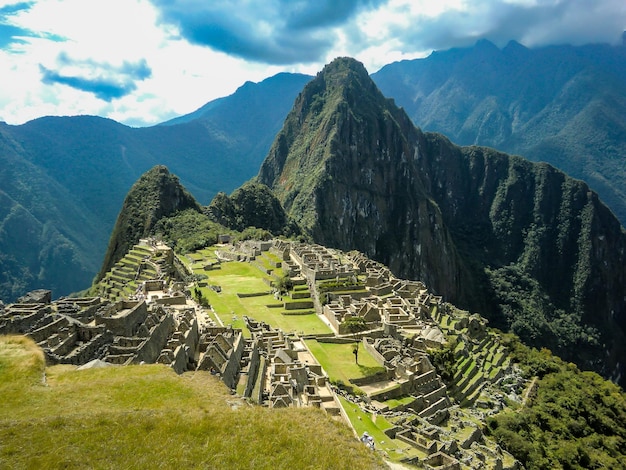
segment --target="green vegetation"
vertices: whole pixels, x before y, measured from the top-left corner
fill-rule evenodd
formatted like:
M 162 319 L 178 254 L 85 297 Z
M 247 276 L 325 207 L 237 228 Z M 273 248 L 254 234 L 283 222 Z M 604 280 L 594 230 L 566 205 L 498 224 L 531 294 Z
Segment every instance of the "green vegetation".
M 277 301 L 271 293 L 270 283 L 276 279 L 265 274 L 257 267 L 250 263 L 233 261 L 220 263 L 219 268 L 204 272 L 202 262 L 195 263 L 191 266 L 195 273 L 208 274 L 207 287 L 199 287 L 200 291 L 220 318 L 223 324 L 245 329 L 243 315 L 264 322 L 287 333 L 294 332 L 306 334 L 327 334 L 331 332 L 328 326 L 315 315 L 312 308 L 287 311 L 283 308 L 273 308 L 274 305 L 289 302 L 287 297 Z M 247 297 L 241 296 L 237 294 L 263 294 Z M 219 293 L 209 286 L 220 286 Z M 278 269 L 281 275 L 283 270 Z
M 294 408 L 275 410 L 250 406 L 231 395 L 217 378 L 205 372 L 187 373 L 179 377 L 170 369 L 161 365 L 152 365 L 100 368 L 78 371 L 73 366 L 55 366 L 44 369 L 43 353 L 28 339 L 21 337 L 0 337 L 0 467 L 17 469 L 36 468 L 56 469 L 67 468 L 213 468 L 236 469 L 339 468 L 380 468 L 382 463 L 377 456 L 356 440 L 347 426 L 312 408 Z M 41 383 L 45 369 L 46 383 Z
M 513 264 L 502 268 L 486 270 L 502 316 L 507 328 L 518 336 L 529 346 L 536 347 L 548 346 L 560 356 L 581 361 L 582 357 L 601 355 L 600 342 L 600 334 L 597 328 L 582 321 L 580 315 L 574 311 L 567 312 L 556 308 L 537 280 L 533 278 L 518 265 Z
M 488 419 L 487 432 L 524 464 L 527 469 L 555 468 L 583 469 L 598 468 L 623 468 L 626 451 L 626 395 L 619 387 L 592 372 L 581 372 L 572 363 L 566 363 L 546 350 L 539 351 L 525 346 L 512 336 L 508 335 L 505 340 L 514 357 L 529 376 L 536 376 L 536 390 L 529 396 L 525 405 L 513 412 L 502 413 Z
M 431 363 L 436 369 L 441 378 L 446 384 L 450 384 L 454 376 L 456 369 L 456 362 L 454 350 L 457 344 L 449 340 L 442 348 L 436 349 L 431 349 L 428 351 Z
M 314 340 L 305 340 L 306 344 L 309 349 L 329 376 L 330 380 L 337 383 L 341 383 L 349 387 L 351 379 L 368 377 L 384 371 L 384 367 L 380 366 L 370 354 L 365 351 L 360 354 L 360 364 L 355 364 L 353 350 L 354 345 L 350 343 L 325 343 Z M 357 392 L 359 387 L 353 387 Z
M 290 221 L 281 204 L 268 187 L 263 184 L 252 182 L 248 182 L 233 192 L 230 197 L 222 192 L 218 193 L 206 210 L 212 219 L 233 230 L 242 231 L 250 227 L 262 229 L 274 235 L 294 236 L 300 234 L 300 230 L 294 222 Z M 255 235 L 249 238 L 263 239 Z
M 222 234 L 232 234 L 232 232 L 221 225 L 211 220 L 208 216 L 193 209 L 188 209 L 167 217 L 161 218 L 156 224 L 153 230 L 154 234 L 179 253 L 186 253 L 195 251 L 216 244 L 218 240 L 218 236 Z
M 126 197 L 112 233 L 102 266 L 96 280 L 100 280 L 113 265 L 118 261 L 142 238 L 151 235 L 156 224 L 160 219 L 186 209 L 200 210 L 200 206 L 180 183 L 177 177 L 169 173 L 168 169 L 163 166 L 157 166 L 144 174 L 133 186 Z

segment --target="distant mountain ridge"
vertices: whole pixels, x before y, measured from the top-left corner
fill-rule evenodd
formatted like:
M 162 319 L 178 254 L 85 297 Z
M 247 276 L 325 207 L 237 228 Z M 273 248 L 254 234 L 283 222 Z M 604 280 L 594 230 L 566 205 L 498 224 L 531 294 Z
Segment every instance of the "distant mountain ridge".
M 584 180 L 596 191 L 622 222 L 626 224 L 626 47 L 597 44 L 581 46 L 553 46 L 531 49 L 513 41 L 501 50 L 487 40 L 481 40 L 473 47 L 434 52 L 427 58 L 393 63 L 386 66 L 371 76 L 383 93 L 394 98 L 398 105 L 403 107 L 416 125 L 423 129 L 442 133 L 459 145 L 486 145 L 536 161 L 548 162 L 576 178 Z
M 547 346 L 565 358 L 609 376 L 624 377 L 626 317 L 626 233 L 615 217 L 586 185 L 545 164 L 536 164 L 483 147 L 458 147 L 439 134 L 423 132 L 414 126 L 404 111 L 383 96 L 360 63 L 344 57 L 326 66 L 298 97 L 258 174 L 257 181 L 270 186 L 289 214 L 315 242 L 344 250 L 356 249 L 390 267 L 400 277 L 423 280 L 433 290 L 455 304 L 484 314 L 498 327 L 512 329 L 526 342 L 537 347 Z

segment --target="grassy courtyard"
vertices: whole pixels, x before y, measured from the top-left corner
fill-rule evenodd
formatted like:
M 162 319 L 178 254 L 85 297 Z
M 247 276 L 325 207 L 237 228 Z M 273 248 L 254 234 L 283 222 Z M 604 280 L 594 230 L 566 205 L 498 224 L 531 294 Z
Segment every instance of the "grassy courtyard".
M 243 321 L 243 315 L 264 322 L 287 333 L 295 332 L 301 334 L 327 334 L 332 332 L 328 326 L 317 317 L 312 308 L 300 310 L 290 310 L 286 315 L 282 303 L 289 301 L 288 296 L 278 301 L 270 292 L 271 287 L 268 282 L 272 279 L 270 275 L 264 273 L 251 263 L 234 261 L 222 262 L 217 269 L 203 270 L 211 251 L 204 250 L 205 254 L 202 258 L 196 254 L 189 255 L 186 260 L 193 260 L 192 266 L 194 273 L 209 276 L 201 283 L 207 283 L 206 287 L 200 287 L 203 296 L 206 297 L 223 324 L 244 329 L 244 334 L 248 334 Z M 276 276 L 282 276 L 282 269 L 276 269 Z M 219 286 L 219 293 L 209 286 Z M 236 295 L 260 294 L 248 297 Z
M 341 381 L 346 384 L 349 384 L 350 379 L 367 377 L 384 371 L 384 367 L 380 366 L 375 360 L 362 346 L 359 348 L 358 363 L 355 363 L 355 358 L 353 353 L 354 343 L 347 344 L 323 343 L 316 340 L 306 340 L 305 343 L 311 352 L 319 362 L 329 376 L 332 381 Z

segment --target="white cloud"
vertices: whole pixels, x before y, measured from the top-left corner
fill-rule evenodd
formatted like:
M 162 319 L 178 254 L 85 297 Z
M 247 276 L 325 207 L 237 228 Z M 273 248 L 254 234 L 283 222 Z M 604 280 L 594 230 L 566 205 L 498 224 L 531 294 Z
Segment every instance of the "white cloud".
M 5 24 L 9 31 L 22 31 L 24 36 L 0 49 L 0 119 L 15 124 L 44 115 L 96 114 L 134 125 L 153 124 L 194 110 L 211 100 L 232 93 L 247 80 L 259 81 L 281 71 L 315 73 L 337 56 L 352 56 L 363 62 L 370 73 L 395 60 L 423 57 L 435 49 L 469 45 L 483 36 L 499 44 L 513 38 L 529 46 L 563 42 L 617 41 L 626 23 L 626 3 L 609 0 L 599 0 L 591 6 L 587 0 L 505 0 L 448 0 L 437 2 L 429 0 L 371 0 L 361 4 L 346 2 L 342 11 L 329 20 L 321 14 L 312 18 L 293 16 L 289 27 L 315 28 L 316 37 L 333 38 L 332 47 L 326 48 L 327 41 L 318 41 L 315 53 L 309 50 L 302 62 L 279 66 L 265 65 L 261 56 L 250 62 L 200 45 L 191 44 L 175 26 L 176 22 L 166 23 L 155 6 L 160 0 L 38 0 L 29 8 L 11 8 L 19 2 L 0 0 L 0 8 L 7 7 L 4 18 L 0 15 L 0 28 Z M 253 31 L 249 37 L 268 38 L 275 47 L 271 20 L 277 8 L 268 12 L 259 1 L 222 3 L 215 11 L 222 15 L 233 15 L 232 5 L 253 5 L 252 13 L 238 17 L 248 20 L 255 15 L 249 29 L 262 25 L 263 32 Z M 197 2 L 186 0 L 174 10 L 185 13 L 186 21 L 192 21 L 195 7 L 206 14 L 206 8 Z M 89 90 L 101 83 L 119 85 L 116 92 L 98 99 L 95 92 L 79 91 L 80 85 Z M 238 34 L 247 34 L 240 20 L 236 28 L 224 34 L 238 40 Z M 248 50 L 250 54 L 263 50 L 263 43 Z M 229 16 L 215 24 L 227 26 Z M 325 2 L 321 11 L 333 3 Z M 44 81 L 42 71 L 49 72 Z

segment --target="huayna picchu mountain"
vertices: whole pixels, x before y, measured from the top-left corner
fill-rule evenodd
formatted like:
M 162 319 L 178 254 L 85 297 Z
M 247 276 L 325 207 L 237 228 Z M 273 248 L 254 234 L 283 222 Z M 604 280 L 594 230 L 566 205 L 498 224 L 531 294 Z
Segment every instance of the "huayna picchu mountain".
M 459 306 L 485 314 L 496 327 L 513 330 L 530 345 L 547 347 L 567 359 L 623 382 L 621 369 L 626 362 L 624 335 L 626 328 L 626 233 L 612 213 L 584 183 L 571 178 L 547 164 L 539 164 L 482 147 L 458 147 L 440 134 L 426 133 L 415 127 L 405 112 L 381 94 L 360 62 L 344 57 L 329 63 L 300 93 L 256 178 L 273 190 L 289 214 L 316 242 L 345 250 L 356 249 L 385 264 L 398 276 L 422 280 L 434 291 Z

